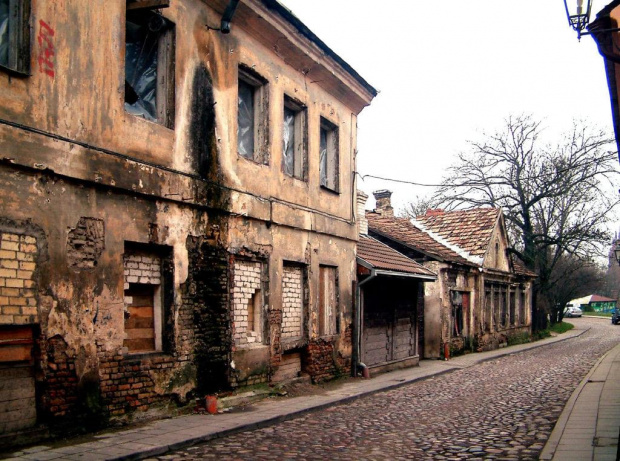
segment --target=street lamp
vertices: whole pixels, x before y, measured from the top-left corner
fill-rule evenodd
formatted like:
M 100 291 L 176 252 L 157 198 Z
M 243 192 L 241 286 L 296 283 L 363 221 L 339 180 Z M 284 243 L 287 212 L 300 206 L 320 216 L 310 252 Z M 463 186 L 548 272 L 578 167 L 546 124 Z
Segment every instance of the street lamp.
M 581 35 L 587 35 L 582 31 L 588 26 L 591 10 L 591 0 L 564 0 L 566 12 L 569 24 L 578 33 L 578 37 L 580 40 Z M 569 1 L 571 5 L 569 8 Z

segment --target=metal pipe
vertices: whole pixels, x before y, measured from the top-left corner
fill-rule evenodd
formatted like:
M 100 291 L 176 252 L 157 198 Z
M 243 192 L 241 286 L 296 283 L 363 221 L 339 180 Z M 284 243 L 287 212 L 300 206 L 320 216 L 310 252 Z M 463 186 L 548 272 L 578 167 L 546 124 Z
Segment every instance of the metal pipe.
M 231 0 L 228 4 L 224 13 L 221 20 L 220 31 L 224 34 L 230 33 L 231 27 L 231 21 L 240 0 Z

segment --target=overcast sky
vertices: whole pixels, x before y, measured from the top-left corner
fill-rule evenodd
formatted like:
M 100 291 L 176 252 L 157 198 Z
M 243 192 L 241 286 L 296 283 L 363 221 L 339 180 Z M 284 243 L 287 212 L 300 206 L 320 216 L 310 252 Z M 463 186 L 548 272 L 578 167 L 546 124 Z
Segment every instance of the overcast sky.
M 358 169 L 360 173 L 423 183 L 437 183 L 458 152 L 467 149 L 467 140 L 478 139 L 483 130 L 494 131 L 509 114 L 531 114 L 544 121 L 550 135 L 554 136 L 570 128 L 573 119 L 582 119 L 612 132 L 611 111 L 603 61 L 591 37 L 586 36 L 579 42 L 575 33 L 568 25 L 562 0 L 459 0 L 421 1 L 386 0 L 382 2 L 366 0 L 280 0 L 304 23 L 381 93 L 363 110 L 358 121 Z M 374 207 L 372 190 L 387 189 L 394 191 L 393 204 L 396 210 L 417 195 L 426 195 L 431 189 L 367 179 L 358 186 L 371 196 L 367 208 Z M 611 0 L 593 1 L 593 16 Z

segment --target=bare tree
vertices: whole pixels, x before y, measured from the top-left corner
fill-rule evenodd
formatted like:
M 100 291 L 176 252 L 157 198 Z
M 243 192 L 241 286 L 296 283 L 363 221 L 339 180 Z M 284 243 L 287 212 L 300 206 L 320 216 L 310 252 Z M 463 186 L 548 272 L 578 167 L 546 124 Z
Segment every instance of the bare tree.
M 471 142 L 471 151 L 458 155 L 458 161 L 452 166 L 433 197 L 435 202 L 450 209 L 467 207 L 490 206 L 503 208 L 514 247 L 512 249 L 538 277 L 535 288 L 535 328 L 544 326 L 546 314 L 551 314 L 555 306 L 550 292 L 554 269 L 563 256 L 570 255 L 580 260 L 588 261 L 601 253 L 601 245 L 609 239 L 605 228 L 619 202 L 617 194 L 610 192 L 618 173 L 616 152 L 612 150 L 614 140 L 602 131 L 597 131 L 583 124 L 574 123 L 570 132 L 554 146 L 541 142 L 542 123 L 526 115 L 507 117 L 503 129 L 476 142 Z
M 410 219 L 426 214 L 427 210 L 431 209 L 435 207 L 433 202 L 431 198 L 427 196 L 423 196 L 421 197 L 416 195 L 415 199 L 407 203 L 399 212 L 399 216 L 408 218 Z

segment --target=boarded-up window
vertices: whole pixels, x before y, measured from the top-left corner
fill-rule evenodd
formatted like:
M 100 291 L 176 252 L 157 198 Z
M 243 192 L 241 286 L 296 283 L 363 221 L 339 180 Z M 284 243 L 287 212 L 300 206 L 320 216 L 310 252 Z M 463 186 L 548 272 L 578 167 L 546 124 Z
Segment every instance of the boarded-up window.
M 338 127 L 322 117 L 321 119 L 320 132 L 320 155 L 319 159 L 320 175 L 320 185 L 325 188 L 337 192 L 339 191 L 339 152 L 338 143 L 339 145 Z
M 265 320 L 264 311 L 266 303 L 264 286 L 266 275 L 266 267 L 260 261 L 251 261 L 237 260 L 234 264 L 233 287 L 232 298 L 233 306 L 234 336 L 236 345 L 245 346 L 262 343 L 264 339 L 264 327 Z
M 285 95 L 283 115 L 283 135 L 282 158 L 282 166 L 283 170 L 287 175 L 304 180 L 306 179 L 307 145 L 307 108 Z
M 337 271 L 335 267 L 324 266 L 320 266 L 319 281 L 319 336 L 333 335 L 339 333 L 338 316 L 337 293 Z
M 303 333 L 304 297 L 305 288 L 304 285 L 304 270 L 302 266 L 284 263 L 283 267 L 282 286 L 282 321 L 281 334 L 282 338 L 297 338 L 302 337 Z
M 237 137 L 237 146 L 238 154 L 243 157 L 259 163 L 269 164 L 268 148 L 268 90 L 266 80 L 261 77 L 250 69 L 245 67 L 239 67 L 238 92 Z
M 28 74 L 30 69 L 30 27 L 29 23 L 30 15 L 30 0 L 0 0 L 0 67 L 2 67 L 21 74 Z
M 174 128 L 175 82 L 175 37 L 174 24 L 162 16 L 152 11 L 141 9 L 132 9 L 127 11 L 126 26 L 125 61 L 125 110 L 132 114 L 163 125 L 170 128 Z
M 124 259 L 125 285 L 125 320 L 124 325 L 125 333 L 124 346 L 131 353 L 162 351 L 163 297 L 162 286 L 163 282 L 162 269 L 162 259 L 159 254 L 143 249 L 126 248 Z

